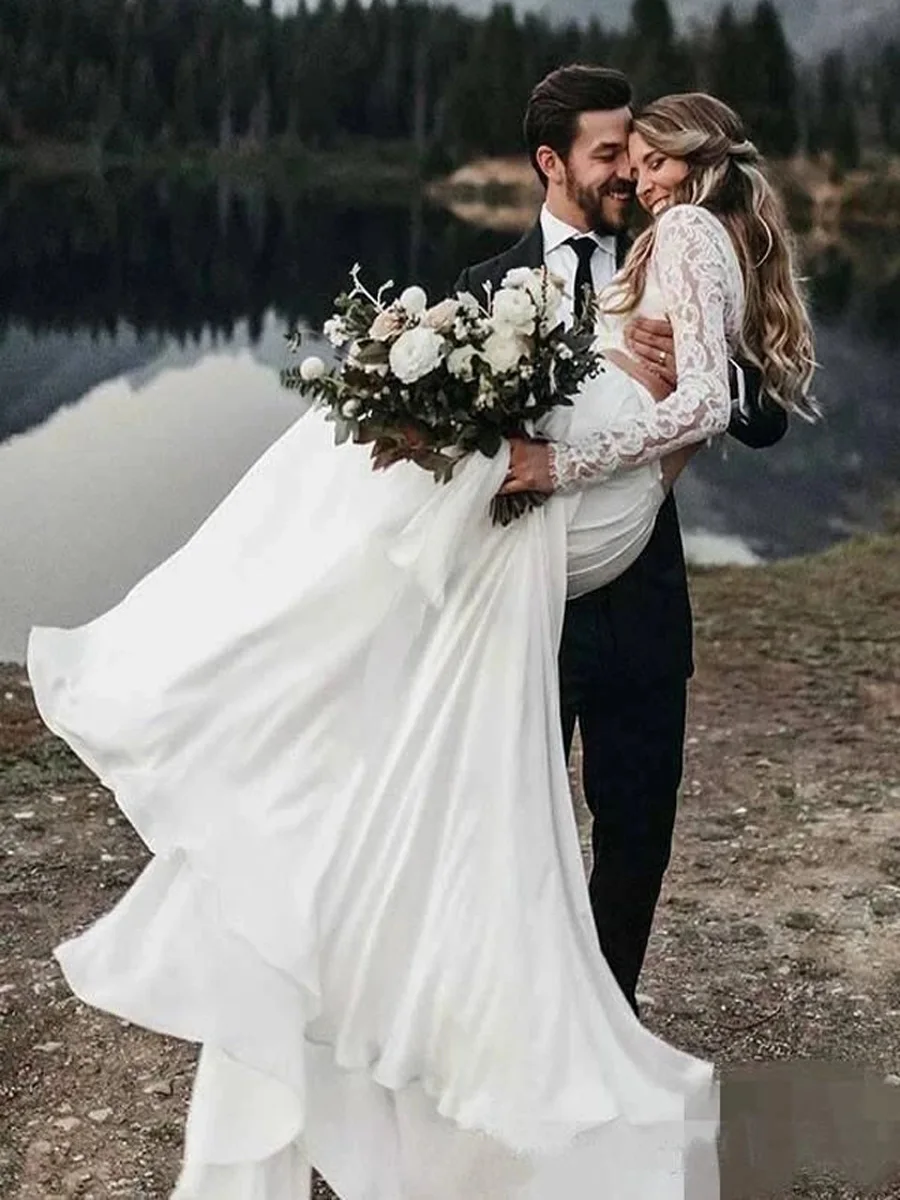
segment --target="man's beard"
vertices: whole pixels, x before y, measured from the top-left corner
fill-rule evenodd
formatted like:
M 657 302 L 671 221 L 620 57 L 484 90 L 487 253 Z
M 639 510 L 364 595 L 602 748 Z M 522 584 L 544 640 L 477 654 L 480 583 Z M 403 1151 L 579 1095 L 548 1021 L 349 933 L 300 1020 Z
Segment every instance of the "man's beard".
M 623 231 L 627 224 L 630 206 L 616 205 L 613 213 L 608 212 L 604 207 L 603 200 L 615 193 L 624 194 L 627 186 L 629 201 L 633 196 L 633 188 L 631 184 L 615 177 L 599 188 L 589 189 L 581 186 L 567 170 L 566 177 L 566 192 L 569 200 L 577 206 L 584 216 L 589 228 L 602 235 L 614 235 Z

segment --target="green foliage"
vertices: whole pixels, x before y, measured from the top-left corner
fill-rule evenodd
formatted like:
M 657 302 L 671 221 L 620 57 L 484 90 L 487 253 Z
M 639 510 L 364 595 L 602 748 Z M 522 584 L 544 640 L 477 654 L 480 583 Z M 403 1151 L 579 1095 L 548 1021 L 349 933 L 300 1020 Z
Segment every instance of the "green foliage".
M 678 32 L 668 0 L 634 0 L 630 29 L 609 31 L 594 17 L 583 27 L 498 4 L 481 17 L 425 0 L 321 0 L 280 17 L 268 0 L 253 7 L 241 0 L 4 0 L 0 7 L 0 143 L 22 146 L 40 140 L 79 142 L 124 154 L 199 147 L 229 151 L 294 144 L 318 150 L 338 150 L 359 140 L 410 144 L 423 168 L 444 167 L 474 154 L 520 152 L 522 112 L 532 85 L 553 67 L 576 60 L 620 66 L 630 73 L 639 103 L 669 91 L 705 88 L 726 99 L 740 111 L 762 148 L 776 155 L 791 154 L 806 137 L 813 149 L 830 149 L 844 166 L 853 164 L 861 141 L 896 149 L 900 146 L 900 45 L 887 43 L 864 69 L 826 59 L 817 78 L 800 82 L 772 0 L 738 15 L 726 4 L 713 29 Z

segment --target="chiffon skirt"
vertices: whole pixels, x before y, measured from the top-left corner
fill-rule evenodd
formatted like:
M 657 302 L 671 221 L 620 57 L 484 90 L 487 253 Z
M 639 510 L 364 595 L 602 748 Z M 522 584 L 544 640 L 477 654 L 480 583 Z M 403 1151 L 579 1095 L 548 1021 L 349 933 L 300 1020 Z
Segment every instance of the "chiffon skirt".
M 707 1200 L 718 1194 L 715 1156 L 717 1090 L 712 1067 L 656 1039 L 633 1016 L 600 954 L 586 890 L 561 741 L 556 658 L 566 593 L 567 501 L 558 498 L 505 529 L 491 525 L 487 508 L 505 473 L 507 457 L 467 459 L 444 487 L 410 464 L 374 475 L 364 448 L 332 445 L 331 429 L 315 411 L 302 418 L 263 456 L 186 545 L 141 581 L 118 606 L 80 629 L 33 629 L 27 663 L 41 715 L 110 789 L 153 855 L 132 888 L 107 915 L 55 951 L 69 984 L 86 1003 L 202 1047 L 188 1118 L 178 1200 L 299 1200 L 309 1195 L 311 1163 L 344 1200 Z

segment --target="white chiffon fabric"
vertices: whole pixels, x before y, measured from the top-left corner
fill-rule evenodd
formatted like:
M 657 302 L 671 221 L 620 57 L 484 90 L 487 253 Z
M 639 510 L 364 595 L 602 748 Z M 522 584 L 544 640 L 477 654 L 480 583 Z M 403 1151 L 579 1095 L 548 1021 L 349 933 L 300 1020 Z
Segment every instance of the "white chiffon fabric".
M 69 984 L 84 1001 L 146 1027 L 201 1044 L 176 1200 L 304 1200 L 313 1163 L 345 1200 L 715 1200 L 717 1088 L 712 1067 L 656 1039 L 631 1013 L 600 952 L 588 899 L 560 732 L 557 656 L 567 585 L 567 544 L 584 534 L 579 561 L 596 585 L 625 569 L 649 536 L 662 494 L 658 470 L 634 471 L 583 508 L 579 497 L 560 496 L 505 529 L 491 525 L 488 505 L 506 473 L 507 455 L 468 458 L 445 487 L 407 463 L 375 475 L 363 447 L 333 447 L 331 427 L 313 410 L 271 447 L 186 545 L 139 583 L 118 606 L 81 629 L 33 629 L 27 664 L 41 716 L 107 785 L 153 855 L 141 876 L 109 914 L 55 951 Z M 585 423 L 648 400 L 627 377 L 611 368 L 586 388 L 568 422 Z

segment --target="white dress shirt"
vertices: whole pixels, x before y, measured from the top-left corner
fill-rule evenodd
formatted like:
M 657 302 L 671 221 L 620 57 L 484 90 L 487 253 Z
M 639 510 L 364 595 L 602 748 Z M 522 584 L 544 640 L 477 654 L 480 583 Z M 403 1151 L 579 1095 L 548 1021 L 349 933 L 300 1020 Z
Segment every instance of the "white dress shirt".
M 593 232 L 587 233 L 572 226 L 553 215 L 545 204 L 540 215 L 540 221 L 544 244 L 544 261 L 549 271 L 564 281 L 564 312 L 566 323 L 571 324 L 574 311 L 574 289 L 578 258 L 574 248 L 566 243 L 572 237 L 590 236 L 597 242 L 597 249 L 591 261 L 591 269 L 595 293 L 599 293 L 612 279 L 616 270 L 616 242 L 614 236 L 603 236 Z

